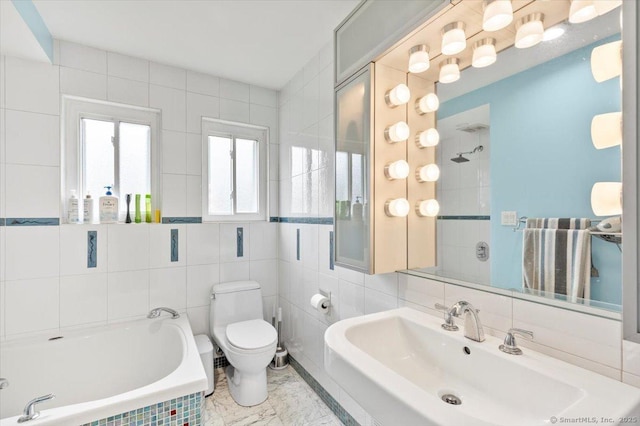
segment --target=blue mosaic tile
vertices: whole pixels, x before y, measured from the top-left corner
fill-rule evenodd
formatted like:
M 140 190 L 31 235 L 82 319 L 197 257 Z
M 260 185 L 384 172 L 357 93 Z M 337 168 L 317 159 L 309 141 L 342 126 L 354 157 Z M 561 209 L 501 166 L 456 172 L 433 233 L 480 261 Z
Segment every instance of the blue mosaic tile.
M 177 229 L 171 229 L 170 234 L 170 256 L 171 262 L 178 262 L 179 258 L 179 230 Z
M 87 268 L 97 268 L 97 231 L 93 230 L 87 232 Z
M 305 224 L 310 224 L 333 225 L 333 217 L 270 217 L 270 222 L 288 223 Z
M 60 222 L 59 218 L 5 218 L 5 226 L 59 226 Z
M 200 217 L 163 217 L 162 219 L 162 223 L 165 224 L 176 224 L 185 223 L 187 224 L 192 223 L 202 223 L 202 218 Z
M 204 397 L 202 392 L 199 392 L 163 402 L 105 418 L 87 423 L 81 426 L 156 426 L 160 425 L 177 426 L 203 426 L 202 417 L 202 412 L 204 408 Z
M 438 216 L 437 219 L 442 220 L 490 220 L 490 216 L 486 215 L 451 215 L 449 216 Z
M 243 257 L 244 242 L 243 233 L 243 227 L 238 227 L 236 230 L 236 252 L 237 250 L 236 256 L 239 257 Z

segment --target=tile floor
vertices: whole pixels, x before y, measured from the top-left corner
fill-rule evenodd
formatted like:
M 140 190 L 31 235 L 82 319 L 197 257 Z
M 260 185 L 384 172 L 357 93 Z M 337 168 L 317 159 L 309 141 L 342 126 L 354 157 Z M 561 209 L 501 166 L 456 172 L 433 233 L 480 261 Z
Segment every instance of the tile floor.
M 205 426 L 258 425 L 267 425 L 274 426 L 283 425 L 318 426 L 322 425 L 335 426 L 342 426 L 341 422 L 290 365 L 285 369 L 277 371 L 268 369 L 268 399 L 262 404 L 252 407 L 244 407 L 237 405 L 230 395 L 224 370 L 220 368 L 215 370 L 215 390 L 213 394 L 205 399 Z

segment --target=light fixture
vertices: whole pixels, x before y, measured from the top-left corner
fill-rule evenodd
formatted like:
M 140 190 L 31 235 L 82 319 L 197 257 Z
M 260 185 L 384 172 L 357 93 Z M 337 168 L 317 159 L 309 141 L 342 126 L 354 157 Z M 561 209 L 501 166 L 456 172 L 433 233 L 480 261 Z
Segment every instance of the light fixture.
M 385 204 L 385 212 L 388 216 L 395 217 L 406 217 L 410 210 L 410 203 L 404 198 L 398 198 L 396 199 L 392 199 L 388 200 Z
M 622 183 L 618 182 L 598 182 L 593 185 L 591 193 L 591 206 L 595 215 L 600 216 L 610 216 L 622 214 L 622 204 L 621 200 L 622 190 Z
M 419 216 L 424 217 L 436 217 L 439 211 L 439 204 L 437 200 L 433 199 L 429 199 L 420 201 L 416 204 L 416 212 Z
M 423 44 L 414 46 L 409 50 L 409 64 L 408 69 L 410 73 L 420 73 L 426 71 L 430 66 L 429 46 Z
M 439 106 L 439 100 L 436 94 L 430 93 L 416 100 L 416 111 L 421 115 L 432 112 L 438 110 Z
M 449 58 L 440 63 L 439 83 L 451 83 L 456 81 L 460 79 L 459 59 L 455 58 Z
M 598 15 L 603 15 L 618 7 L 623 4 L 622 0 L 599 0 L 594 2 L 595 9 Z
M 574 24 L 581 23 L 588 21 L 598 16 L 595 5 L 593 0 L 571 0 L 571 4 L 569 14 L 569 22 Z
M 611 147 L 621 145 L 622 141 L 622 112 L 612 112 L 614 113 L 609 113 L 597 115 L 592 119 L 591 126 L 591 134 L 593 145 L 598 149 L 602 149 Z
M 410 134 L 410 129 L 406 122 L 400 121 L 386 128 L 384 133 L 387 140 L 389 142 L 395 143 L 407 140 Z
M 397 85 L 385 94 L 385 101 L 389 107 L 394 107 L 399 106 L 407 103 L 410 99 L 411 95 L 409 87 L 403 83 Z
M 513 19 L 513 8 L 510 0 L 485 0 L 483 4 L 484 13 L 483 14 L 483 30 L 488 31 L 497 31 L 509 25 Z
M 440 175 L 440 171 L 439 167 L 435 164 L 429 164 L 424 166 L 418 167 L 416 170 L 416 179 L 420 182 L 434 182 L 438 180 Z
M 591 57 L 591 68 L 594 79 L 598 82 L 602 82 L 618 76 L 622 73 L 622 41 L 615 41 L 595 47 L 592 52 Z
M 558 24 L 545 30 L 543 34 L 542 41 L 549 41 L 554 40 L 560 37 L 565 33 L 565 29 L 563 25 L 562 24 Z
M 532 13 L 518 20 L 516 24 L 516 37 L 515 46 L 518 48 L 528 48 L 537 44 L 542 41 L 544 30 L 543 23 L 544 15 L 541 13 Z
M 438 130 L 434 128 L 430 128 L 426 130 L 421 132 L 416 135 L 416 143 L 419 148 L 423 148 L 432 147 L 438 145 L 440 137 Z
M 410 171 L 410 167 L 408 163 L 404 160 L 400 160 L 392 162 L 386 165 L 384 171 L 387 178 L 391 180 L 402 179 L 406 179 L 409 175 Z
M 466 46 L 465 24 L 459 21 L 458 22 L 454 22 L 447 25 L 442 29 L 442 41 L 441 52 L 446 55 L 454 55 L 464 50 Z
M 481 68 L 486 67 L 496 62 L 497 54 L 495 46 L 496 40 L 492 38 L 486 38 L 478 41 L 474 43 L 473 48 L 472 66 L 476 68 Z

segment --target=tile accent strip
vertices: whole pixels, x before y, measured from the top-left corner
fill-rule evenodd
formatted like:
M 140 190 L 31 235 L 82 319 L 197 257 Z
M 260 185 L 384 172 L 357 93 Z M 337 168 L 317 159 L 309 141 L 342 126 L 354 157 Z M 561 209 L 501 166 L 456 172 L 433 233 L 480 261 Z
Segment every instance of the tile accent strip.
M 87 268 L 97 268 L 97 231 L 93 230 L 87 232 Z
M 236 243 L 237 247 L 237 252 L 236 256 L 239 257 L 243 257 L 243 250 L 244 246 L 243 235 L 243 227 L 238 227 L 236 231 L 237 233 L 237 239 Z
M 339 419 L 344 426 L 360 426 L 358 422 L 323 388 L 323 386 L 315 380 L 311 374 L 306 371 L 303 366 L 298 363 L 290 354 L 289 356 L 290 364 L 314 391 Z
M 438 216 L 437 219 L 442 220 L 490 220 L 490 216 L 486 215 L 451 215 L 449 216 Z
M 4 218 L 0 218 L 0 226 L 5 226 L 5 220 Z
M 56 226 L 60 225 L 60 218 L 5 218 L 5 226 Z
M 163 217 L 162 219 L 162 223 L 165 224 L 169 224 L 190 223 L 202 223 L 202 218 L 200 217 Z
M 300 228 L 296 229 L 296 258 L 299 262 L 300 259 Z
M 329 236 L 329 266 L 331 270 L 334 270 L 335 265 L 334 264 L 334 231 L 330 231 Z
M 270 217 L 270 222 L 289 223 L 309 224 L 332 225 L 334 222 L 332 217 Z
M 170 252 L 171 262 L 178 262 L 179 258 L 179 230 L 177 229 L 171 229 L 170 238 Z
M 133 410 L 87 423 L 81 426 L 100 426 L 104 425 L 137 426 L 175 425 L 204 426 L 204 400 L 203 393 L 199 392 Z

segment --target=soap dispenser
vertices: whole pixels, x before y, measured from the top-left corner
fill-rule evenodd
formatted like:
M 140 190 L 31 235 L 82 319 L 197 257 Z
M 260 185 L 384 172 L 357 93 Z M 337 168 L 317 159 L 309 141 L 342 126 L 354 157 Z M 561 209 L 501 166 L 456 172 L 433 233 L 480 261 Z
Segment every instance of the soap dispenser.
M 356 197 L 356 200 L 352 207 L 352 216 L 354 221 L 362 221 L 363 219 L 363 206 L 361 202 L 360 201 L 360 197 Z
M 118 207 L 118 198 L 112 194 L 111 190 L 112 186 L 105 186 L 107 189 L 106 195 L 99 197 L 99 209 L 100 223 L 117 223 L 119 210 Z

